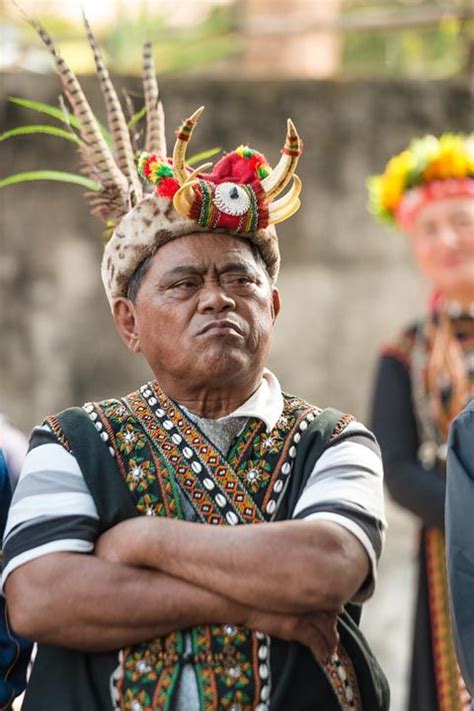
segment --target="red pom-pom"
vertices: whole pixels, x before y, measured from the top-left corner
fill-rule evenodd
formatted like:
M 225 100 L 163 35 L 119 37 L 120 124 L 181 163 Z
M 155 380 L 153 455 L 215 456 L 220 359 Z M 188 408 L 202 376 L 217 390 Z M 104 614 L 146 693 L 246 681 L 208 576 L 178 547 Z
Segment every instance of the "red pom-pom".
M 156 194 L 161 197 L 165 197 L 169 199 L 172 199 L 179 188 L 179 184 L 175 178 L 168 177 L 161 179 L 158 186 L 156 190 Z
M 142 170 L 143 175 L 147 178 L 151 177 L 150 176 L 150 165 L 152 158 L 150 157 L 143 163 Z

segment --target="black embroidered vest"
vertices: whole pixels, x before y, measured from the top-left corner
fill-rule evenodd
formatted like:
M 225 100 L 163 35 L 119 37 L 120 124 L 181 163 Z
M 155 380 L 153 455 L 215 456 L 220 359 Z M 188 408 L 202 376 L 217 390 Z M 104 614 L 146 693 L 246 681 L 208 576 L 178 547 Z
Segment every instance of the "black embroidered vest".
M 98 508 L 102 531 L 133 515 L 153 515 L 184 519 L 181 502 L 184 494 L 201 522 L 213 525 L 257 524 L 289 518 L 317 459 L 353 418 L 333 410 L 323 411 L 299 399 L 285 395 L 283 413 L 269 434 L 261 421 L 251 417 L 225 457 L 174 402 L 170 401 L 155 383 L 149 383 L 122 399 L 86 404 L 81 412 L 77 407 L 46 420 L 60 442 L 75 454 Z M 328 711 L 366 708 L 363 698 L 371 698 L 373 711 L 386 708 L 387 684 L 350 616 L 344 613 L 339 624 L 341 644 L 335 657 L 323 667 L 316 663 L 307 649 L 243 627 L 216 624 L 191 629 L 192 653 L 186 651 L 182 631 L 119 651 L 110 667 L 110 706 L 98 707 L 129 711 L 173 710 L 173 700 L 183 663 L 193 663 L 198 685 L 201 711 L 276 711 L 318 708 L 311 701 Z M 106 684 L 100 679 L 101 693 L 105 693 Z M 26 705 L 26 711 L 43 708 Z

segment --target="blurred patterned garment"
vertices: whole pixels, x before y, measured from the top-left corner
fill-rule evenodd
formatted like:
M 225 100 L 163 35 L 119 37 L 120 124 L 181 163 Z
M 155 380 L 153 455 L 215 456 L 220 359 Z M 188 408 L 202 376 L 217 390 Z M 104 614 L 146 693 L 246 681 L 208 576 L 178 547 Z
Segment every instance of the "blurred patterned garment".
M 384 173 L 369 182 L 372 211 L 385 222 L 396 226 L 407 234 L 412 254 L 423 275 L 431 283 L 433 294 L 428 315 L 403 331 L 397 340 L 384 348 L 379 361 L 372 413 L 373 427 L 382 450 L 388 488 L 396 501 L 422 520 L 419 554 L 419 574 L 410 687 L 408 707 L 410 711 L 466 711 L 470 706 L 470 695 L 460 673 L 454 649 L 449 613 L 444 530 L 447 438 L 450 424 L 474 394 L 474 136 L 444 134 L 439 139 L 429 136 L 413 141 L 410 147 L 389 161 Z
M 447 463 L 446 537 L 447 543 L 447 561 L 451 608 L 455 641 L 459 661 L 463 675 L 470 692 L 474 697 L 474 609 L 472 603 L 474 596 L 474 529 L 472 522 L 474 507 L 474 399 L 455 420 L 450 430 Z
M 0 413 L 0 446 L 2 446 L 8 472 L 12 489 L 15 489 L 28 448 L 28 441 L 25 435 L 18 429 L 9 422 L 6 416 Z
M 24 689 L 26 685 L 26 674 L 31 652 L 32 644 L 14 635 L 9 628 L 4 597 L 0 599 L 0 709 L 8 709 L 13 701 Z M 3 536 L 9 506 L 11 499 L 11 486 L 5 458 L 0 447 L 0 535 Z

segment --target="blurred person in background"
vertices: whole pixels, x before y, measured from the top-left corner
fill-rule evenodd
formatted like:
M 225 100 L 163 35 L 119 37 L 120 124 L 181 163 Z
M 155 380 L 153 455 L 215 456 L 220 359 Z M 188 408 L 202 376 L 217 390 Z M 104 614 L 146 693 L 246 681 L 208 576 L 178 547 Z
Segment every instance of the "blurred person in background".
M 15 489 L 28 448 L 28 439 L 20 430 L 12 425 L 4 414 L 0 413 L 0 440 L 4 455 L 12 489 Z
M 474 697 L 474 529 L 473 521 L 474 511 L 474 399 L 454 421 L 450 430 L 447 459 L 446 531 L 447 565 L 454 638 L 458 657 L 463 676 L 472 696 Z
M 444 532 L 447 439 L 450 424 L 474 394 L 474 136 L 444 134 L 438 139 L 432 136 L 413 141 L 409 148 L 389 161 L 383 174 L 369 180 L 371 210 L 379 217 L 396 226 L 407 235 L 412 255 L 424 277 L 431 283 L 433 294 L 427 315 L 404 330 L 396 341 L 384 348 L 380 357 L 373 400 L 372 424 L 382 450 L 388 488 L 395 501 L 418 517 L 422 524 L 419 554 L 419 569 L 409 703 L 409 711 L 444 711 L 469 709 L 469 694 L 460 676 L 453 647 L 448 605 Z
M 11 630 L 8 623 L 4 596 L 0 596 L 0 709 L 7 711 L 11 708 L 14 699 L 26 688 L 26 675 L 31 652 L 31 644 L 15 635 Z M 3 537 L 7 517 L 12 495 L 10 477 L 4 452 L 4 448 L 7 443 L 4 429 L 0 437 L 0 537 Z M 0 556 L 0 569 L 2 565 Z
M 273 171 L 260 153 L 244 145 L 221 158 L 209 173 L 188 168 L 186 151 L 201 108 L 178 129 L 173 158 L 169 160 L 150 46 L 145 48 L 146 151 L 139 156 L 137 171 L 126 122 L 94 39 L 88 32 L 107 104 L 115 156 L 106 144 L 77 81 L 40 27 L 36 27 L 53 55 L 75 117 L 81 117 L 82 169 L 101 185 L 89 194 L 94 211 L 114 226 L 102 258 L 103 282 L 116 325 L 130 352 L 144 355 L 156 378 L 122 399 L 91 403 L 50 417 L 35 431 L 11 508 L 4 541 L 5 565 L 3 576 L 13 626 L 40 641 L 23 711 L 86 711 L 168 709 L 175 711 L 303 711 L 319 707 L 325 711 L 387 711 L 390 700 L 386 680 L 357 626 L 361 603 L 373 594 L 384 526 L 381 454 L 372 434 L 351 416 L 282 394 L 277 378 L 264 367 L 280 305 L 276 285 L 280 256 L 275 224 L 289 218 L 299 207 L 300 180 L 295 173 L 302 141 L 290 120 L 281 157 Z

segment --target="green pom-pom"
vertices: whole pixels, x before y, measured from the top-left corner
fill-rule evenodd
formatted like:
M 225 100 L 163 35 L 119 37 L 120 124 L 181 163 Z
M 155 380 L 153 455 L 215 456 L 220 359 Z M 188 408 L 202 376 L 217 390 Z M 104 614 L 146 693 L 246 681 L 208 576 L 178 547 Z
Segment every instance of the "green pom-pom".
M 170 166 L 164 163 L 159 163 L 157 168 L 154 172 L 156 176 L 162 178 L 173 177 L 173 172 Z
M 271 171 L 269 167 L 265 165 L 261 165 L 257 170 L 258 175 L 260 179 L 264 179 L 265 178 L 269 175 Z

